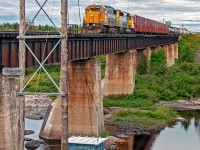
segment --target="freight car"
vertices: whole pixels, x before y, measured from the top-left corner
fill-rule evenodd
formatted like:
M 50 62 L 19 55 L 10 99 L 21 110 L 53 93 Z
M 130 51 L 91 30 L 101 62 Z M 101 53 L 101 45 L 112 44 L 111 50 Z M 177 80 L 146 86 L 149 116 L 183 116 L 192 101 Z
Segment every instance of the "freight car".
M 134 22 L 133 20 L 134 26 L 134 31 L 139 34 L 143 33 L 144 34 L 156 34 L 169 35 L 169 26 L 165 24 L 152 20 L 142 17 L 135 15 L 134 18 Z
M 131 34 L 135 33 L 140 34 L 156 34 L 169 35 L 169 26 L 165 24 L 161 23 L 142 17 L 135 15 L 119 10 L 117 10 L 110 6 L 98 5 L 93 4 L 95 5 L 90 5 L 86 7 L 85 12 L 85 16 L 83 20 L 83 25 L 82 29 L 83 33 L 126 33 Z
M 170 27 L 169 30 L 171 35 L 178 35 L 191 34 L 191 32 L 184 28 Z

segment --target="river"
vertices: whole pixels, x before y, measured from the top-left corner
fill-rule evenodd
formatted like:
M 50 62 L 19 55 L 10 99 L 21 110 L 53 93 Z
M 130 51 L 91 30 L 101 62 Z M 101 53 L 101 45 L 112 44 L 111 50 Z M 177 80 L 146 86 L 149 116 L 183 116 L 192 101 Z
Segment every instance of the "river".
M 200 112 L 196 112 L 189 111 L 182 113 L 181 112 L 181 116 L 188 120 L 185 122 L 179 122 L 174 125 L 170 127 L 167 127 L 158 133 L 154 135 L 141 135 L 129 137 L 124 143 L 116 143 L 116 146 L 121 150 L 195 150 L 200 149 Z M 28 119 L 26 119 L 26 124 L 25 128 L 28 130 L 32 130 L 35 131 L 35 134 L 27 136 L 25 136 L 31 138 L 35 139 L 39 139 L 38 137 L 39 133 L 43 120 L 36 121 Z M 37 150 L 60 150 L 60 147 L 46 144 L 42 144 Z

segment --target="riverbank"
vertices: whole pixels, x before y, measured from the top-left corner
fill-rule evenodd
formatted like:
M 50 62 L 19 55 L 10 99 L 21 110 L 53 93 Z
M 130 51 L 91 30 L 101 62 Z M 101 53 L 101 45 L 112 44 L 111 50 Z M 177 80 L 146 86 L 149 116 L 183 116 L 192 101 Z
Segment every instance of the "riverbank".
M 107 109 L 106 110 L 107 114 L 105 116 L 105 122 L 106 130 L 110 131 L 108 135 L 115 136 L 122 134 L 128 136 L 137 135 L 141 135 L 141 134 L 145 135 L 154 134 L 160 131 L 166 127 L 167 126 L 171 126 L 175 124 L 177 122 L 184 122 L 185 118 L 180 117 L 180 114 L 177 112 L 184 111 L 195 111 L 200 110 L 200 99 L 196 98 L 195 98 L 191 100 L 180 100 L 169 102 L 165 102 L 163 101 L 156 103 L 156 107 L 154 107 L 154 110 L 150 110 L 130 109 L 119 107 L 111 107 Z M 160 115 L 164 113 L 166 114 L 164 115 Z

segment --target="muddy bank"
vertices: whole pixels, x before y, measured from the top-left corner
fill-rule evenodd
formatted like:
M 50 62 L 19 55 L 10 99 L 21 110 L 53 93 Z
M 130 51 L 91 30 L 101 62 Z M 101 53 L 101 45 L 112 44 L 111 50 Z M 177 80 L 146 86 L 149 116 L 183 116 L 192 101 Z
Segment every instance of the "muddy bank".
M 162 125 L 153 126 L 149 127 L 138 126 L 132 125 L 126 125 L 118 123 L 113 123 L 105 122 L 105 129 L 109 131 L 109 135 L 113 136 L 117 136 L 121 134 L 128 136 L 139 135 L 143 134 L 144 135 L 148 135 L 157 133 L 163 129 L 167 126 L 168 126 L 168 123 L 167 122 L 162 124 Z M 176 122 L 172 123 L 175 124 L 175 123 Z
M 176 110 L 184 111 L 185 110 L 194 110 L 192 111 L 200 110 L 200 99 L 198 98 L 193 98 L 195 99 L 187 100 L 179 100 L 171 102 L 161 102 L 157 103 L 157 106 L 166 106 Z

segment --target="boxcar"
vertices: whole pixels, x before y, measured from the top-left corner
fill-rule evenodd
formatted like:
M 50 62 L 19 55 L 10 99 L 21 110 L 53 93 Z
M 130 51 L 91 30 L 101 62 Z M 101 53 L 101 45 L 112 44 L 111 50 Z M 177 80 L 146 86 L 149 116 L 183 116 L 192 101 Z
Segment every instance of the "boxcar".
M 152 20 L 139 16 L 135 15 L 134 18 L 134 28 L 135 32 L 141 34 L 139 33 L 148 34 L 164 34 L 168 35 L 169 33 L 169 26 L 165 24 Z

